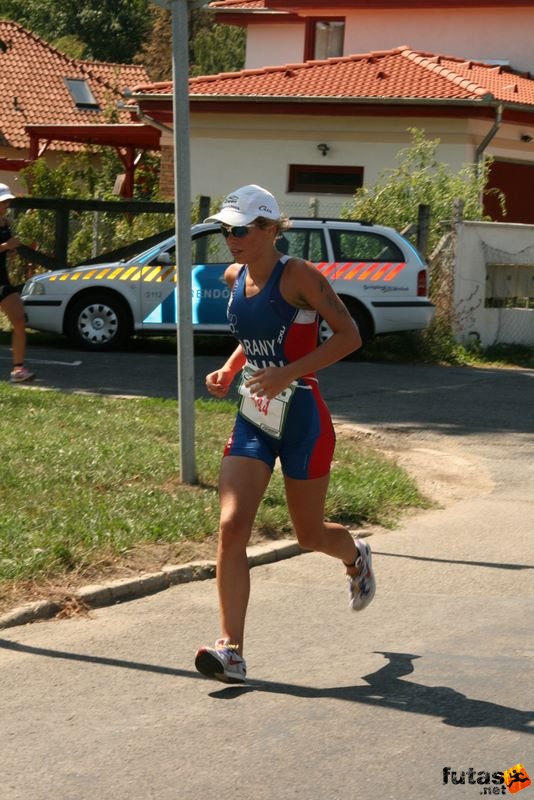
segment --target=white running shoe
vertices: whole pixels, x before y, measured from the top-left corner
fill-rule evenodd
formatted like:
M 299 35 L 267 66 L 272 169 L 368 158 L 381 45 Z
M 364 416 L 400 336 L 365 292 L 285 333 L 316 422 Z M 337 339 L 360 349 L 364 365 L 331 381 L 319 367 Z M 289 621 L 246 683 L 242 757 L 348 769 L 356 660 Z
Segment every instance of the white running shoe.
M 359 574 L 352 576 L 348 575 L 349 585 L 349 607 L 356 611 L 363 610 L 372 600 L 376 591 L 376 582 L 372 567 L 372 559 L 371 550 L 368 544 L 362 539 L 355 539 L 355 544 L 359 551 L 359 555 L 355 562 L 355 566 L 360 568 Z
M 198 671 L 209 678 L 228 683 L 243 683 L 246 679 L 246 661 L 238 654 L 236 645 L 231 645 L 228 640 L 222 639 L 218 639 L 213 647 L 201 647 L 197 652 L 195 659 L 195 666 Z
M 36 375 L 26 367 L 22 365 L 20 365 L 13 368 L 10 375 L 11 382 L 15 383 L 29 381 L 33 380 Z

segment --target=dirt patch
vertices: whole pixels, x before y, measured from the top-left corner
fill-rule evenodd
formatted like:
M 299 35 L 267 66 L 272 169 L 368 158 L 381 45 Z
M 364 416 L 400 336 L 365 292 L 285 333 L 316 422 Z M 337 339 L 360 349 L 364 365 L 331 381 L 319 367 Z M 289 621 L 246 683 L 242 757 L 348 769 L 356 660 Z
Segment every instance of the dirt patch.
M 489 493 L 493 484 L 479 462 L 465 449 L 461 449 L 449 440 L 437 437 L 422 440 L 404 432 L 380 432 L 342 424 L 336 426 L 337 435 L 364 442 L 396 461 L 413 477 L 422 493 L 440 507 L 445 507 L 462 499 Z M 23 604 L 46 600 L 57 602 L 63 608 L 59 615 L 63 617 L 89 613 L 87 609 L 73 595 L 81 587 L 158 571 L 164 566 L 184 564 L 193 561 L 215 561 L 217 545 L 216 536 L 200 542 L 189 541 L 176 544 L 157 543 L 140 545 L 123 555 L 105 554 L 98 562 L 59 578 L 36 581 L 21 581 L 6 585 L 0 591 L 0 616 Z M 263 544 L 277 537 L 255 532 L 250 544 Z
M 440 507 L 445 507 L 466 498 L 484 495 L 491 491 L 494 484 L 480 460 L 471 455 L 467 447 L 461 448 L 450 438 L 429 435 L 423 439 L 419 435 L 389 429 L 383 432 L 341 424 L 336 426 L 337 434 L 361 441 L 367 441 L 369 445 L 395 460 L 416 482 L 421 493 Z

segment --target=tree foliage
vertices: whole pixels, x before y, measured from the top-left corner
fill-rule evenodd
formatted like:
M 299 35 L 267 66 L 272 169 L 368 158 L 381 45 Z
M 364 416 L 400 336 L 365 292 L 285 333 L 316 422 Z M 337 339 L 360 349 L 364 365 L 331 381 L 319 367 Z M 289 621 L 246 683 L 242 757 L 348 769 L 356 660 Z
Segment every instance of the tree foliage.
M 88 46 L 92 58 L 103 61 L 130 62 L 139 50 L 149 30 L 148 0 L 90 0 L 86 0 L 81 4 L 76 0 L 56 0 L 65 11 L 68 6 L 68 17 L 66 21 L 66 33 L 70 31 L 77 34 Z
M 491 160 L 486 161 L 479 169 L 473 164 L 467 165 L 454 174 L 448 165 L 438 160 L 437 151 L 441 140 L 427 138 L 422 130 L 410 127 L 411 145 L 397 153 L 398 167 L 384 170 L 374 185 L 358 189 L 351 204 L 344 212 L 345 217 L 351 219 L 365 219 L 401 230 L 417 221 L 419 204 L 429 205 L 431 210 L 431 223 L 429 241 L 430 250 L 436 245 L 442 234 L 442 223 L 452 218 L 453 202 L 458 199 L 463 201 L 463 217 L 469 220 L 485 219 L 482 201 L 487 184 Z
M 172 29 L 170 12 L 148 0 L 77 0 L 0 0 L 0 17 L 18 22 L 70 57 L 117 63 L 140 63 L 145 65 L 152 80 L 170 80 L 172 76 Z M 189 11 L 189 52 L 192 75 L 209 74 L 240 69 L 244 65 L 245 47 L 245 30 L 237 27 L 213 24 L 213 13 L 202 9 Z
M 210 23 L 208 13 L 201 12 L 203 19 L 203 23 L 191 39 L 190 74 L 194 76 L 216 74 L 222 72 L 236 71 L 243 68 L 245 61 L 245 53 L 246 35 L 245 30 L 241 27 Z
M 130 63 L 140 49 L 150 30 L 149 0 L 85 0 L 81 3 L 76 0 L 0 0 L 0 17 L 13 19 L 60 49 L 62 44 L 70 51 L 75 40 L 84 46 L 83 58 L 120 63 Z
M 68 264 L 78 264 L 96 255 L 108 252 L 125 245 L 140 242 L 151 235 L 174 228 L 174 215 L 167 213 L 121 213 L 121 201 L 113 192 L 114 180 L 122 170 L 122 165 L 112 148 L 96 147 L 89 151 L 64 158 L 52 168 L 48 166 L 44 158 L 39 158 L 20 173 L 27 185 L 29 196 L 68 199 L 96 199 L 117 201 L 117 212 L 71 211 L 69 217 Z M 24 243 L 50 255 L 54 252 L 56 220 L 54 212 L 42 209 L 29 209 L 16 217 L 16 233 Z M 135 174 L 134 199 L 160 201 L 158 177 L 158 156 L 146 153 Z M 20 256 L 15 254 L 12 259 L 11 276 L 14 283 L 23 283 L 27 277 L 43 268 L 28 263 Z M 199 222 L 200 196 L 191 203 L 191 219 L 193 224 Z
M 152 4 L 150 9 L 151 17 L 151 29 L 134 61 L 144 65 L 152 81 L 167 81 L 172 79 L 172 29 L 170 12 L 163 8 Z
M 213 13 L 205 10 L 189 11 L 189 54 L 190 72 L 192 76 L 213 74 L 241 69 L 245 60 L 245 29 L 233 26 L 213 24 Z M 170 12 L 160 7 L 152 6 L 152 24 L 151 31 L 135 61 L 143 64 L 153 81 L 172 80 L 172 25 Z

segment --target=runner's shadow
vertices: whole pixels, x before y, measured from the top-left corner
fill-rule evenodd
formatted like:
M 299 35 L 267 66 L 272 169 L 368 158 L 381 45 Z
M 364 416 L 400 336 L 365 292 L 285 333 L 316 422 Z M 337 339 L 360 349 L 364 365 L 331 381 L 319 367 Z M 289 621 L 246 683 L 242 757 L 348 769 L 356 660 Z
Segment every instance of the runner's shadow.
M 528 564 L 493 562 L 484 562 L 468 560 L 461 560 L 449 559 L 430 557 L 426 557 L 407 554 L 384 552 L 373 550 L 373 555 L 379 555 L 387 557 L 400 558 L 428 562 L 440 563 L 457 564 L 497 569 L 520 570 L 525 570 L 534 569 L 534 565 Z
M 485 701 L 474 700 L 448 687 L 434 687 L 403 680 L 404 677 L 414 672 L 413 661 L 421 656 L 403 653 L 376 651 L 388 658 L 388 663 L 378 670 L 362 678 L 368 685 L 327 688 L 323 689 L 301 685 L 264 681 L 252 681 L 243 686 L 231 686 L 210 693 L 211 698 L 230 699 L 255 691 L 312 699 L 329 698 L 435 717 L 441 717 L 444 724 L 459 727 L 491 727 L 526 733 L 534 734 L 534 711 L 524 711 Z M 205 677 L 191 670 L 101 656 L 56 650 L 28 645 L 0 638 L 0 648 L 30 655 L 125 669 L 130 669 L 174 677 L 206 681 Z
M 246 692 L 257 691 L 289 695 L 306 698 L 330 698 L 429 716 L 440 717 L 444 724 L 456 727 L 490 727 L 534 734 L 534 711 L 525 711 L 488 702 L 471 699 L 451 688 L 439 686 L 427 686 L 402 679 L 414 672 L 413 661 L 421 657 L 413 654 L 378 651 L 388 659 L 388 663 L 375 672 L 362 677 L 369 686 L 361 685 L 320 689 L 311 687 L 264 681 L 255 681 L 243 687 L 233 687 L 210 693 L 213 698 L 230 699 Z

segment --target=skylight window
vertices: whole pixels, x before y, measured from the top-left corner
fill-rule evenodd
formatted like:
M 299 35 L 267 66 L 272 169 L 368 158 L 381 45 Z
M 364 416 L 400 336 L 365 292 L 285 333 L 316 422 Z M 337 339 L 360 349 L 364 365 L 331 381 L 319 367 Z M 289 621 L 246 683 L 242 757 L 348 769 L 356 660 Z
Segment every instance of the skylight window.
M 65 82 L 68 88 L 72 98 L 77 108 L 88 110 L 100 110 L 100 107 L 93 94 L 86 80 L 80 79 L 72 79 L 66 78 Z

